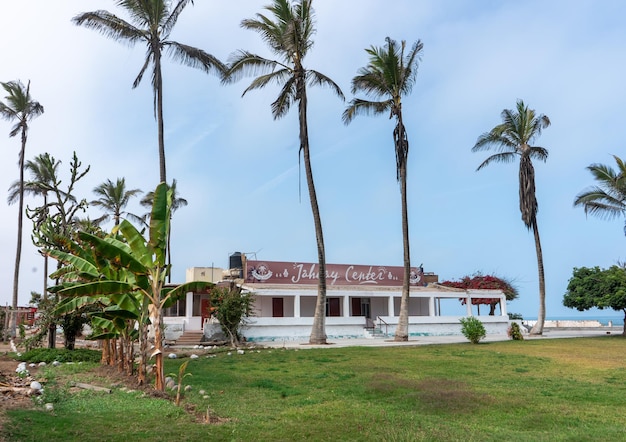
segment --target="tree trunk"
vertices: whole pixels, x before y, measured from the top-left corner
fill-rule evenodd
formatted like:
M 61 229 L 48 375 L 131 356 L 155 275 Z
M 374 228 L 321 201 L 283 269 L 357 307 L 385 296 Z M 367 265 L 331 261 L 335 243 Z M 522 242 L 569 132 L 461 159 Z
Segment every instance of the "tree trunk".
M 159 166 L 160 174 L 160 182 L 166 182 L 166 162 L 165 153 L 164 132 L 163 109 L 163 86 L 161 68 L 161 54 L 159 45 L 158 43 L 153 46 L 155 69 L 156 105 L 157 107 L 156 112 L 158 131 Z
M 159 391 L 164 391 L 165 387 L 164 377 L 163 354 L 163 345 L 162 320 L 161 309 L 155 305 L 151 317 L 152 318 L 155 336 L 154 350 L 155 356 L 155 389 Z
M 401 192 L 401 196 L 403 251 L 403 282 L 401 302 L 398 323 L 393 341 L 408 341 L 409 335 L 409 311 L 410 289 L 410 250 L 408 220 L 407 185 L 407 173 L 408 143 L 400 112 L 398 110 L 398 122 L 397 129 L 398 133 L 395 140 L 398 169 L 398 177 L 400 181 Z
M 141 314 L 140 318 L 139 329 L 139 360 L 138 371 L 137 376 L 139 385 L 145 385 L 147 380 L 146 381 L 147 373 L 147 361 L 148 357 L 147 352 L 147 331 L 148 327 L 145 323 L 145 320 Z
M 17 241 L 15 262 L 13 288 L 12 304 L 13 312 L 11 319 L 10 332 L 11 339 L 16 337 L 17 321 L 18 296 L 19 288 L 19 279 L 22 243 L 23 218 L 24 180 L 24 173 L 25 151 L 27 138 L 26 133 L 26 129 L 22 126 L 21 139 L 21 148 L 19 160 L 19 184 L 20 182 L 19 191 L 18 218 Z
M 396 341 L 408 341 L 409 334 L 408 325 L 410 290 L 410 250 L 409 245 L 408 222 L 407 194 L 406 177 L 406 166 L 401 173 L 402 220 L 403 246 L 403 261 L 404 265 L 403 274 L 403 282 L 401 302 L 397 328 L 394 339 Z
M 108 365 L 109 359 L 109 339 L 104 339 L 106 340 L 100 341 L 102 350 L 101 363 L 101 365 Z
M 532 328 L 530 332 L 531 335 L 541 335 L 543 332 L 546 314 L 545 307 L 545 281 L 543 259 L 539 233 L 536 219 L 533 219 L 532 226 L 534 235 L 537 259 L 539 283 L 539 310 L 536 324 Z
M 300 148 L 303 155 L 310 201 L 314 222 L 317 247 L 319 268 L 318 291 L 312 329 L 309 342 L 311 344 L 327 344 L 327 338 L 325 330 L 326 302 L 326 274 L 325 251 L 321 219 L 316 194 L 310 158 L 307 119 L 307 100 L 305 84 L 305 80 L 302 76 L 298 81 L 300 137 Z

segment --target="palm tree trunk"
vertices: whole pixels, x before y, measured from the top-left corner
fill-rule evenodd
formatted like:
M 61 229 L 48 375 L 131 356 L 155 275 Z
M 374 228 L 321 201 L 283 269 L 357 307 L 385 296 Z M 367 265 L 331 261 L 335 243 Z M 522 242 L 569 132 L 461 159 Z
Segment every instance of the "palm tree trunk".
M 164 133 L 163 110 L 163 87 L 161 69 L 161 54 L 160 49 L 157 47 L 153 49 L 155 58 L 154 62 L 155 64 L 155 73 L 156 95 L 158 135 L 160 181 L 161 182 L 166 182 L 166 161 L 165 156 Z
M 319 268 L 318 291 L 312 329 L 309 342 L 312 344 L 327 344 L 327 338 L 325 330 L 326 302 L 326 277 L 325 250 L 321 220 L 316 194 L 310 158 L 307 119 L 307 100 L 304 76 L 298 80 L 300 139 L 300 148 L 303 154 L 310 201 L 314 222 L 317 247 Z
M 22 245 L 23 217 L 24 181 L 24 173 L 25 151 L 27 138 L 25 128 L 22 128 L 21 141 L 22 142 L 19 161 L 20 177 L 19 203 L 18 206 L 18 223 L 17 242 L 15 263 L 13 289 L 12 304 L 12 310 L 10 337 L 16 338 L 17 320 L 18 296 L 19 276 Z
M 408 151 L 409 150 L 408 139 L 405 128 L 403 124 L 402 114 L 400 105 L 394 110 L 397 118 L 397 124 L 394 130 L 394 145 L 396 153 L 397 169 L 398 178 L 400 182 L 401 190 L 402 229 L 403 243 L 403 285 L 398 323 L 393 341 L 408 341 L 409 333 L 409 311 L 410 289 L 410 251 L 408 221 L 407 180 L 407 173 Z
M 408 218 L 407 190 L 406 177 L 406 161 L 404 166 L 400 171 L 402 210 L 402 223 L 403 245 L 403 284 L 401 302 L 398 323 L 394 339 L 396 341 L 408 341 L 409 332 L 408 326 L 410 287 L 410 250 L 409 241 Z
M 537 335 L 541 335 L 543 331 L 546 313 L 545 308 L 545 281 L 543 259 L 539 233 L 536 219 L 533 219 L 532 224 L 535 242 L 536 251 L 538 268 L 539 286 L 539 310 L 536 324 L 531 328 L 530 334 Z

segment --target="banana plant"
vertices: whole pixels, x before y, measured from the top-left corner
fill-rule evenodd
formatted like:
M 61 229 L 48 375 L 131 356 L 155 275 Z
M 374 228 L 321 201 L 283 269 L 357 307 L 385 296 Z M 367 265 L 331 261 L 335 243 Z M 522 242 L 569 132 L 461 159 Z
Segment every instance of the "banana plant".
M 151 323 L 154 334 L 154 350 L 151 355 L 155 360 L 155 389 L 164 391 L 163 348 L 163 310 L 188 292 L 205 290 L 214 287 L 212 283 L 196 281 L 184 283 L 174 288 L 164 286 L 170 267 L 166 264 L 168 236 L 172 198 L 172 192 L 165 183 L 160 183 L 155 190 L 147 241 L 131 222 L 124 220 L 113 229 L 112 236 L 103 238 L 84 232 L 78 232 L 78 239 L 89 247 L 74 247 L 70 252 L 50 251 L 50 255 L 69 267 L 60 270 L 66 277 L 62 287 L 54 290 L 64 297 L 90 296 L 94 297 L 107 296 L 115 305 L 129 300 L 131 295 L 136 298 L 139 307 L 140 371 L 145 367 L 147 351 L 147 338 L 143 324 Z M 117 234 L 121 235 L 122 241 L 115 238 Z

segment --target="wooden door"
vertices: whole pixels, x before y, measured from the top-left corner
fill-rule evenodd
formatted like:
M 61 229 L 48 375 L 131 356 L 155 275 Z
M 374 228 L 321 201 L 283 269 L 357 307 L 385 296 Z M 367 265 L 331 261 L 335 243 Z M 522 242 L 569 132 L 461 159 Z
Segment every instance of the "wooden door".
M 340 316 L 340 298 L 328 298 L 327 307 L 327 316 Z
M 284 315 L 284 302 L 283 298 L 272 298 L 272 316 L 275 317 L 283 317 Z

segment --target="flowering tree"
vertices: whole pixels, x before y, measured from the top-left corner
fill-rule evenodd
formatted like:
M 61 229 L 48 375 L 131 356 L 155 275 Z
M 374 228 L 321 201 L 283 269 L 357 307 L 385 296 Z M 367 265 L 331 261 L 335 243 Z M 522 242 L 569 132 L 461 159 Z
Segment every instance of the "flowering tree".
M 478 272 L 470 276 L 465 276 L 457 281 L 444 281 L 439 284 L 449 287 L 464 289 L 501 290 L 508 301 L 518 298 L 519 294 L 517 288 L 513 286 L 509 280 L 491 275 L 483 275 Z M 499 298 L 472 298 L 472 304 L 475 305 L 485 304 L 490 306 L 490 311 L 489 315 L 494 315 L 496 306 L 499 302 Z M 466 298 L 460 298 L 460 301 L 465 304 Z

